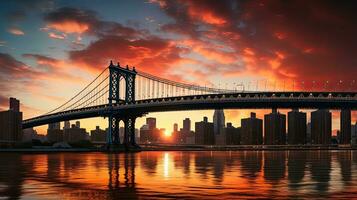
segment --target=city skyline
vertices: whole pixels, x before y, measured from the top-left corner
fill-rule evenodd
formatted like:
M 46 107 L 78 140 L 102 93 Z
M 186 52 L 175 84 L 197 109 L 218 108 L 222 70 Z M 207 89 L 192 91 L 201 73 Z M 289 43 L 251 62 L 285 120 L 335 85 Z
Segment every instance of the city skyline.
M 355 46 L 351 45 L 356 31 L 353 15 L 353 6 L 347 4 L 337 6 L 332 1 L 324 4 L 310 2 L 306 9 L 301 1 L 292 1 L 290 7 L 276 2 L 263 2 L 255 1 L 237 4 L 232 1 L 224 1 L 220 3 L 208 1 L 203 6 L 193 1 L 180 2 L 158 1 L 127 2 L 121 1 L 108 1 L 107 5 L 95 0 L 85 5 L 78 2 L 37 0 L 32 3 L 21 1 L 8 1 L 1 6 L 0 64 L 1 66 L 0 87 L 3 92 L 0 97 L 0 108 L 4 111 L 7 107 L 7 98 L 11 96 L 21 99 L 25 119 L 45 113 L 71 97 L 92 79 L 100 71 L 107 66 L 109 59 L 133 66 L 143 71 L 175 80 L 206 85 L 214 85 L 221 88 L 231 87 L 240 82 L 253 89 L 257 80 L 263 89 L 266 80 L 269 86 L 278 81 L 274 88 L 288 89 L 292 83 L 300 83 L 304 80 L 306 85 L 316 84 L 315 88 L 327 83 L 329 87 L 353 87 L 356 74 L 354 61 L 348 52 L 355 52 Z M 201 114 L 212 116 L 213 111 L 198 111 L 148 114 L 159 119 L 161 126 L 169 130 L 177 116 L 182 118 L 188 115 L 196 122 L 202 118 Z M 227 120 L 238 126 L 241 118 L 248 117 L 250 110 L 226 110 Z M 94 129 L 97 124 L 106 127 L 107 120 L 96 118 L 81 121 L 84 127 Z M 336 132 L 339 127 L 338 112 L 332 112 L 333 121 L 332 128 Z M 342 32 L 329 28 L 337 24 L 345 28 Z M 257 114 L 260 118 L 270 110 L 257 110 Z M 39 133 L 45 134 L 46 126 L 37 128 Z M 352 112 L 352 121 L 356 120 L 357 116 L 356 112 Z M 144 119 L 138 119 L 138 126 L 144 124 Z M 187 27 L 187 32 L 178 31 L 183 27 Z M 333 17 L 328 17 L 325 13 L 333 13 Z M 291 26 L 291 21 L 300 26 Z M 316 27 L 314 23 L 320 23 L 321 27 Z M 114 51 L 120 47 L 124 51 Z M 312 31 L 306 32 L 306 26 Z M 12 79 L 12 85 L 7 83 Z

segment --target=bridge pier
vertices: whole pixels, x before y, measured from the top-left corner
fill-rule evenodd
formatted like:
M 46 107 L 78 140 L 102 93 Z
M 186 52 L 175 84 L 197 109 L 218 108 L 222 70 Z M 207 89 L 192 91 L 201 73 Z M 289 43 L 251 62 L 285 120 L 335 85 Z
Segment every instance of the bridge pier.
M 127 149 L 134 148 L 139 148 L 138 144 L 136 143 L 135 136 L 135 125 L 136 117 L 129 117 L 124 119 L 125 129 L 124 135 L 124 139 L 123 143 L 125 148 Z
M 109 127 L 107 139 L 107 145 L 109 146 L 109 150 L 112 147 L 120 149 L 121 146 L 119 134 L 119 123 L 122 119 L 124 122 L 124 136 L 122 146 L 124 146 L 125 150 L 129 150 L 133 148 L 141 148 L 136 144 L 135 137 L 135 124 L 136 116 L 130 116 L 123 114 L 113 113 L 112 109 L 113 103 L 122 103 L 123 100 L 126 103 L 135 103 L 135 80 L 137 72 L 136 73 L 135 68 L 131 71 L 128 66 L 125 68 L 120 67 L 119 62 L 116 66 L 111 62 L 109 66 L 110 75 L 109 76 L 109 105 L 111 110 L 109 112 Z M 125 81 L 126 85 L 125 90 L 125 99 L 120 99 L 120 82 L 121 78 Z

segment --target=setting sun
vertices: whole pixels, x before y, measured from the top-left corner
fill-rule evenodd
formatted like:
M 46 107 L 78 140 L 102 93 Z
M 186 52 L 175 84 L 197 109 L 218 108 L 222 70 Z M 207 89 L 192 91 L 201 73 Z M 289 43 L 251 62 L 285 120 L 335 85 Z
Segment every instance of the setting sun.
M 166 137 L 170 137 L 172 134 L 172 132 L 168 130 L 166 130 L 165 129 L 164 134 Z

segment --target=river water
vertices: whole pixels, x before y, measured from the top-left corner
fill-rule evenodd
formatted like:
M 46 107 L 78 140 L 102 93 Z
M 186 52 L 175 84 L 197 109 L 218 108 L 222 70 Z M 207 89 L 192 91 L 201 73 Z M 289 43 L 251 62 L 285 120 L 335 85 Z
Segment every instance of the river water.
M 157 151 L 126 154 L 82 153 L 21 154 L 13 153 L 0 153 L 0 199 L 120 199 L 164 199 L 169 198 L 192 199 L 235 199 L 242 198 L 246 199 L 273 198 L 287 199 L 336 198 L 345 198 L 350 199 L 357 198 L 357 151 L 215 151 Z

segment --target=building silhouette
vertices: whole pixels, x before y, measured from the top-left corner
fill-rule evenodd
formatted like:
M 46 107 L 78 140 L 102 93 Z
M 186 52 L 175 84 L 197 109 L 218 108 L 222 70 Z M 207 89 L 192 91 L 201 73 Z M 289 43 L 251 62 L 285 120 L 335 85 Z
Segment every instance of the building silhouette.
M 67 129 L 70 128 L 71 124 L 70 126 L 70 121 L 66 121 L 65 120 L 63 129 Z
M 183 128 L 181 129 L 180 130 L 177 137 L 178 141 L 176 142 L 183 144 L 194 144 L 195 142 L 195 136 L 192 130 L 191 129 L 191 120 L 189 118 L 185 118 L 183 121 Z
M 20 112 L 20 101 L 15 98 L 11 97 L 10 98 L 9 102 L 10 104 L 10 109 L 8 110 L 11 110 L 15 112 Z
M 236 127 L 232 126 L 232 123 L 227 123 L 227 125 L 224 132 L 226 141 L 225 142 L 226 145 L 238 145 L 240 144 L 241 136 L 241 128 L 234 128 Z
M 339 139 L 339 143 L 342 144 L 350 144 L 351 142 L 351 110 L 349 109 L 343 109 L 341 110 L 340 121 L 340 134 L 341 134 Z
M 241 119 L 241 144 L 248 145 L 258 145 L 262 144 L 263 140 L 262 133 L 263 127 L 262 129 L 263 121 L 260 119 L 256 118 L 256 114 L 252 112 L 250 115 L 250 118 Z
M 225 145 L 226 143 L 226 135 L 224 131 L 225 131 L 225 117 L 224 113 L 222 109 L 217 109 L 214 111 L 213 120 L 214 128 L 215 144 L 221 145 Z
M 22 139 L 22 118 L 23 116 L 21 111 L 20 113 L 20 106 L 19 108 L 20 103 L 17 99 L 13 98 L 10 98 L 9 105 L 9 110 L 0 112 L 0 143 L 13 143 L 20 142 Z
M 191 120 L 189 118 L 185 118 L 183 121 L 183 129 L 181 129 L 185 132 L 190 132 L 191 130 Z
M 284 145 L 286 142 L 286 115 L 281 114 L 276 110 L 278 109 L 273 109 L 271 113 L 264 116 L 264 144 L 267 145 Z
M 40 140 L 42 142 L 46 141 L 46 137 L 43 135 L 37 134 L 37 131 L 32 128 L 27 128 L 29 129 L 23 129 L 22 142 L 31 142 L 33 140 Z
M 206 145 L 213 145 L 215 144 L 214 129 L 213 123 L 208 122 L 208 121 L 207 117 L 204 117 L 203 121 L 195 123 L 195 132 L 196 130 L 195 137 L 195 144 Z
M 148 117 L 150 118 L 146 118 L 146 124 L 148 125 L 148 129 L 152 130 L 156 129 L 156 118 Z
M 298 109 L 293 109 L 292 111 L 288 112 L 288 144 L 306 144 L 307 140 L 307 135 L 306 137 L 307 131 L 307 127 L 306 123 L 307 121 L 307 117 L 306 113 L 300 112 L 299 113 Z
M 58 129 L 59 131 L 60 127 L 60 122 L 55 122 L 57 123 L 51 123 L 48 125 L 48 129 Z
M 331 128 L 332 116 L 330 111 L 325 109 L 321 109 L 311 113 L 311 143 L 314 144 L 330 144 L 331 142 L 331 138 L 332 126 Z
M 156 118 L 149 117 L 151 118 L 146 118 L 146 124 L 143 125 L 140 129 L 140 140 L 139 138 L 140 143 L 149 143 L 158 142 L 160 139 L 160 131 L 156 126 Z
M 64 130 L 63 133 L 64 131 L 63 137 L 63 141 L 70 143 L 73 143 L 81 141 L 88 140 L 88 135 L 85 128 L 80 128 L 80 125 L 78 128 L 79 123 L 77 123 L 78 121 L 74 124 L 72 124 L 71 128 L 67 129 Z
M 90 131 L 90 138 L 92 142 L 105 142 L 106 140 L 107 132 L 104 130 L 100 129 L 100 127 L 98 126 L 96 126 L 96 129 Z
M 57 123 L 52 123 L 48 125 L 47 134 L 47 140 L 52 143 L 55 142 L 62 142 L 63 140 L 63 130 L 60 129 L 60 124 L 59 122 Z
M 353 124 L 351 127 L 351 141 L 352 139 L 351 143 L 353 144 L 357 144 L 357 120 L 354 126 Z

